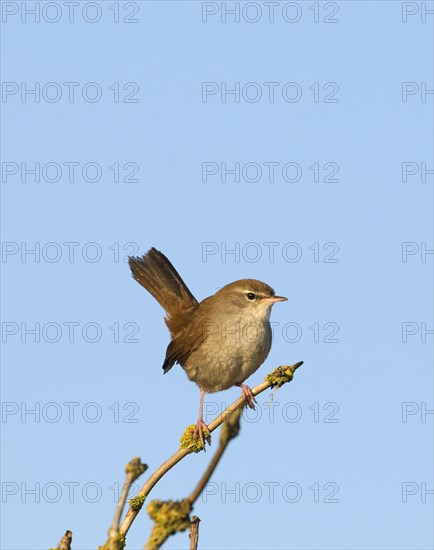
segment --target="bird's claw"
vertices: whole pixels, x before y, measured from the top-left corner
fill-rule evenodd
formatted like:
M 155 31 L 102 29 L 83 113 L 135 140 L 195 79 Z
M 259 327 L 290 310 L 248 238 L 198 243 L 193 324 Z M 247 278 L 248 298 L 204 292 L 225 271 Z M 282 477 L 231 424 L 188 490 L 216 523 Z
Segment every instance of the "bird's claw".
M 255 403 L 257 402 L 254 395 L 252 390 L 248 385 L 242 384 L 241 387 L 242 391 L 242 395 L 245 399 L 248 407 L 254 410 L 255 408 Z
M 205 441 L 208 442 L 208 445 L 211 445 L 211 434 L 209 429 L 205 422 L 203 420 L 199 419 L 198 421 L 195 429 L 193 435 L 194 440 L 197 441 L 198 437 L 201 442 L 204 451 L 206 451 L 205 442 Z M 204 436 L 204 430 L 206 434 L 205 439 Z

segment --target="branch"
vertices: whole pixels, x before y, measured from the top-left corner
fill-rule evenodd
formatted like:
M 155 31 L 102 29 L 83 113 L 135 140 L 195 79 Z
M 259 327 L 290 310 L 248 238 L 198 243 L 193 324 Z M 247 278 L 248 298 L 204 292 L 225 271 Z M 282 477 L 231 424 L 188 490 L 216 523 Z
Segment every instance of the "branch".
M 239 422 L 242 410 L 240 407 L 234 414 L 227 418 L 222 428 L 220 435 L 219 445 L 206 470 L 193 491 L 188 498 L 192 506 L 200 495 L 211 477 L 226 448 L 230 441 L 238 435 L 240 427 Z
M 147 510 L 150 517 L 155 521 L 149 538 L 144 547 L 144 550 L 158 550 L 170 536 L 178 532 L 187 530 L 191 526 L 190 514 L 192 507 L 187 498 L 180 501 L 167 500 L 169 501 L 154 500 L 149 503 Z
M 199 531 L 199 526 L 200 520 L 197 516 L 193 516 L 191 520 L 189 538 L 190 536 L 190 550 L 197 550 L 198 545 Z
M 178 532 L 184 531 L 190 526 L 190 531 L 191 546 L 193 542 L 191 538 L 194 530 L 198 530 L 198 526 L 193 528 L 193 519 L 189 518 L 195 502 L 202 492 L 209 480 L 230 441 L 239 434 L 240 426 L 239 422 L 242 409 L 240 406 L 232 415 L 228 416 L 223 425 L 220 434 L 219 445 L 205 472 L 190 496 L 180 501 L 166 501 L 154 500 L 149 503 L 147 510 L 154 523 L 150 536 L 144 548 L 146 550 L 156 550 L 162 546 L 169 537 Z M 195 548 L 197 548 L 197 538 Z
M 71 550 L 72 535 L 71 531 L 67 530 L 62 538 L 59 543 L 56 549 L 51 549 L 54 550 Z
M 148 469 L 148 465 L 142 464 L 139 457 L 134 457 L 125 467 L 126 478 L 119 500 L 116 507 L 114 516 L 111 527 L 108 534 L 109 538 L 103 547 L 99 547 L 104 550 L 123 550 L 125 541 L 125 536 L 119 528 L 119 525 L 126 500 L 131 486 L 138 477 Z
M 130 500 L 130 508 L 120 526 L 120 530 L 124 536 L 127 534 L 133 522 L 137 516 L 147 496 L 159 480 L 173 467 L 190 453 L 202 450 L 199 442 L 200 447 L 194 442 L 192 432 L 190 440 L 188 437 L 188 427 L 183 438 L 183 447 L 181 448 L 163 463 L 147 480 L 136 497 Z M 252 389 L 254 396 L 258 395 L 271 387 L 278 388 L 292 380 L 295 370 L 301 366 L 304 362 L 299 362 L 291 366 L 282 366 L 277 368 L 273 372 L 266 376 L 265 380 Z M 222 413 L 208 425 L 210 432 L 215 430 L 231 415 L 245 404 L 245 400 L 242 396 L 232 404 Z M 197 498 L 194 491 L 191 496 Z M 215 467 L 216 463 L 210 474 L 210 476 Z

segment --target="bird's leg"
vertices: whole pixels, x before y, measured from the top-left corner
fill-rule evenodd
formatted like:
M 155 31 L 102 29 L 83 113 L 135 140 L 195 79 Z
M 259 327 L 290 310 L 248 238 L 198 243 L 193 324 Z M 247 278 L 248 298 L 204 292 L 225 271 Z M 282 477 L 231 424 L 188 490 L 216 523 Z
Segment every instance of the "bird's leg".
M 241 387 L 242 391 L 242 396 L 245 398 L 247 406 L 252 409 L 255 409 L 255 405 L 256 401 L 255 397 L 250 387 L 247 385 L 240 383 L 235 385 Z
M 202 416 L 203 412 L 203 404 L 205 392 L 204 390 L 201 390 L 200 399 L 199 414 L 197 423 L 196 427 L 194 431 L 194 440 L 200 439 L 203 448 L 205 451 L 205 443 L 204 439 L 203 430 L 205 430 L 206 434 L 206 440 L 210 446 L 211 442 L 211 434 L 208 427 L 204 421 Z

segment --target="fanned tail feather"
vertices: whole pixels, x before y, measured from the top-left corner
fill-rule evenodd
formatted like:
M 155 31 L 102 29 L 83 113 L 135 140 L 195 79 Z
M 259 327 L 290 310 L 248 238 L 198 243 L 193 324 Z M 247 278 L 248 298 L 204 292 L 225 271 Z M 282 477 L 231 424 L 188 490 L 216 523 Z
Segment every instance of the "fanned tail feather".
M 198 303 L 187 287 L 179 274 L 164 254 L 152 247 L 146 254 L 141 257 L 129 257 L 129 263 L 133 278 L 151 294 L 165 310 L 169 321 L 187 309 L 197 305 Z

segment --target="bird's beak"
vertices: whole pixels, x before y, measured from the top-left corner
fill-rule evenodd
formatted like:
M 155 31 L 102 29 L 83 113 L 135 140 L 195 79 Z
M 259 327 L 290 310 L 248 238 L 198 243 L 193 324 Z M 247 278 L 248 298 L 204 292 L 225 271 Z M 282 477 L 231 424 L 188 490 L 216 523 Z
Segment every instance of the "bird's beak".
M 274 297 L 266 298 L 264 300 L 265 302 L 269 303 L 273 303 L 285 301 L 289 300 L 285 297 L 279 296 L 272 296 Z

